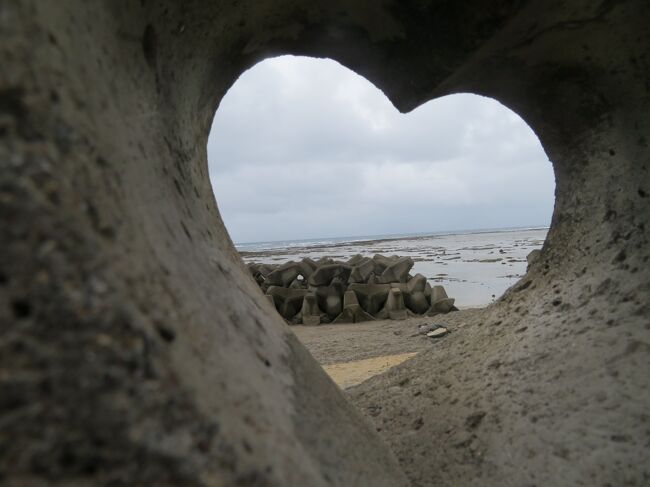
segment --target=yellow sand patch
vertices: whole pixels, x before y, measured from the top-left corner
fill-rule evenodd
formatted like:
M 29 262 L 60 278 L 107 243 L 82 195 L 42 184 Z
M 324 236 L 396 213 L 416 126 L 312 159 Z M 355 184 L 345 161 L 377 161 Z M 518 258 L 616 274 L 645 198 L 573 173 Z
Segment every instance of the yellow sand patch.
M 395 366 L 416 355 L 418 352 L 409 353 L 376 357 L 362 360 L 328 365 L 323 366 L 324 369 L 337 385 L 343 389 L 356 385 L 373 376 L 382 373 Z

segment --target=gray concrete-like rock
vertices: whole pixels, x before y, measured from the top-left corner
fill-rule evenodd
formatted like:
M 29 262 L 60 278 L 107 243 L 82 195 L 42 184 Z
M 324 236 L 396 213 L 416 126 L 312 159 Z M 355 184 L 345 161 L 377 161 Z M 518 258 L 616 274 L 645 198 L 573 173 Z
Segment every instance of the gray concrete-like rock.
M 287 287 L 301 274 L 297 264 L 293 260 L 280 266 L 272 271 L 266 276 L 265 283 L 269 286 L 278 286 Z
M 408 318 L 408 314 L 405 305 L 402 291 L 396 287 L 390 288 L 384 308 L 377 314 L 380 319 L 390 318 L 388 319 L 401 320 Z
M 290 285 L 287 287 L 294 289 L 307 289 L 307 283 L 305 279 L 301 279 L 302 275 L 298 275 L 298 277 L 292 281 Z
M 344 307 L 354 306 L 358 306 L 359 302 L 356 294 L 353 290 L 349 290 L 345 292 L 344 297 Z
M 317 267 L 325 266 L 335 264 L 335 262 L 332 258 L 325 256 L 323 256 L 315 261 Z
M 375 274 L 379 276 L 391 265 L 394 264 L 397 259 L 395 256 L 391 257 L 385 256 L 381 254 L 376 254 L 372 257 L 375 264 Z
M 276 308 L 282 317 L 290 321 L 301 309 L 304 296 L 309 292 L 305 289 L 293 289 L 276 286 L 270 286 L 266 294 L 273 298 Z
M 359 303 L 355 292 L 351 290 L 345 291 L 344 299 L 343 310 L 339 316 L 332 322 L 336 324 L 341 323 L 357 323 L 367 321 L 371 321 L 375 319 L 373 316 L 363 310 Z
M 12 0 L 0 3 L 0 296 L 0 477 L 5 485 L 401 486 L 406 485 L 647 485 L 647 412 L 650 408 L 648 330 L 650 275 L 650 103 L 648 77 L 650 4 L 645 0 L 545 2 L 541 0 L 440 2 L 298 1 L 216 2 L 171 0 L 114 2 Z M 240 260 L 223 225 L 208 178 L 206 144 L 215 110 L 240 74 L 260 60 L 285 53 L 331 58 L 374 83 L 404 113 L 434 98 L 461 92 L 490 96 L 517 112 L 534 130 L 555 170 L 556 196 L 551 227 L 542 251 L 521 281 L 476 318 L 466 318 L 428 352 L 347 392 L 359 409 L 352 406 L 285 325 Z M 380 404 L 381 415 L 360 416 Z M 444 455 L 444 467 L 429 458 Z
M 343 286 L 339 283 L 334 284 L 336 285 L 318 287 L 316 290 L 316 295 L 319 307 L 327 314 L 329 318 L 333 320 L 335 318 L 340 314 L 343 308 L 343 297 L 344 291 Z
M 539 257 L 541 254 L 541 250 L 539 249 L 534 249 L 526 256 L 527 266 L 527 270 L 531 269 L 530 268 L 535 262 Z
M 430 307 L 430 303 L 423 291 L 415 291 L 408 293 L 403 293 L 403 296 L 406 307 L 414 313 L 417 314 L 424 314 L 428 311 Z
M 428 281 L 427 281 L 424 288 L 423 292 L 429 301 L 431 300 L 432 292 L 432 286 L 430 285 Z
M 381 310 L 385 303 L 391 286 L 387 284 L 350 284 L 347 290 L 351 290 L 355 292 L 360 303 L 366 312 L 374 315 Z
M 304 295 L 301 311 L 302 324 L 310 326 L 320 325 L 321 321 L 321 315 L 323 314 L 318 306 L 317 300 L 315 295 L 311 293 Z
M 426 277 L 419 273 L 414 276 L 408 280 L 407 285 L 407 290 L 409 293 L 418 292 L 423 292 L 424 294 L 426 288 L 428 284 Z
M 350 283 L 367 283 L 370 277 L 373 273 L 375 268 L 375 262 L 371 259 L 365 259 L 365 260 L 357 262 L 352 269 L 348 281 Z
M 445 298 L 435 301 L 431 306 L 429 312 L 430 316 L 437 314 L 444 313 L 448 313 L 456 308 L 454 307 L 455 299 L 453 298 Z
M 448 299 L 449 297 L 446 292 L 443 286 L 441 285 L 436 285 L 432 287 L 430 299 L 432 304 L 436 302 L 440 301 L 444 299 Z
M 408 274 L 414 263 L 410 257 L 403 257 L 396 260 L 385 268 L 379 279 L 379 283 L 394 283 L 392 282 L 406 283 L 408 279 Z
M 353 256 L 345 263 L 348 265 L 352 267 L 352 266 L 356 266 L 360 264 L 360 263 L 364 261 L 369 260 L 368 258 L 364 257 L 360 254 L 357 254 Z
M 351 273 L 351 267 L 346 265 L 333 263 L 331 264 L 321 265 L 315 269 L 309 278 L 308 282 L 310 286 L 314 286 L 318 287 L 323 286 L 329 286 L 334 278 L 340 278 L 342 283 L 346 283 Z
M 302 276 L 306 279 L 308 279 L 318 266 L 315 261 L 307 257 L 298 262 L 298 267 Z
M 454 307 L 455 299 L 453 298 L 449 298 L 443 286 L 437 285 L 432 287 L 430 299 L 430 307 L 427 313 L 430 317 L 441 313 L 447 313 L 457 308 Z

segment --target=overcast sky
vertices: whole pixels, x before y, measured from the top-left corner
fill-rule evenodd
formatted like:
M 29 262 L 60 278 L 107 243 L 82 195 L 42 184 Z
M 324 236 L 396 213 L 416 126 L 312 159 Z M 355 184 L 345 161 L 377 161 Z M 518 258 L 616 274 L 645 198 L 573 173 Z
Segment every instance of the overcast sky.
M 533 131 L 513 112 L 492 99 L 467 94 L 450 96 L 431 101 L 408 114 L 400 114 L 385 96 L 368 81 L 331 60 L 286 56 L 264 61 L 243 74 L 225 96 L 215 117 L 208 145 L 210 176 L 221 214 L 234 242 L 246 242 L 523 226 L 548 225 L 552 214 L 555 182 L 552 167 Z

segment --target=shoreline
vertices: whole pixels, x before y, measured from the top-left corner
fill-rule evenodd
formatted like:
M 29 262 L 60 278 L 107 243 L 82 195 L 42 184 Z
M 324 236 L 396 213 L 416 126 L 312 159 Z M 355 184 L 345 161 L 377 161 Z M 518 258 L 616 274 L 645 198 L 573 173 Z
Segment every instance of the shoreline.
M 298 250 L 308 252 L 323 249 L 333 249 L 351 246 L 370 246 L 379 243 L 386 243 L 402 241 L 417 241 L 431 239 L 438 239 L 448 237 L 472 235 L 499 234 L 532 231 L 548 230 L 551 227 L 545 226 L 529 227 L 495 229 L 493 230 L 487 229 L 454 231 L 447 233 L 416 234 L 400 236 L 387 236 L 384 238 L 378 237 L 372 239 L 351 240 L 329 243 L 317 243 L 302 245 L 287 245 L 256 250 L 239 250 L 238 245 L 252 245 L 255 243 L 245 244 L 234 244 L 238 252 L 243 258 L 248 259 L 255 257 L 266 257 L 272 255 L 277 255 L 283 253 L 297 253 Z M 286 241 L 278 241 L 278 243 L 287 243 L 292 241 L 288 240 Z M 356 237 L 348 237 L 353 239 Z

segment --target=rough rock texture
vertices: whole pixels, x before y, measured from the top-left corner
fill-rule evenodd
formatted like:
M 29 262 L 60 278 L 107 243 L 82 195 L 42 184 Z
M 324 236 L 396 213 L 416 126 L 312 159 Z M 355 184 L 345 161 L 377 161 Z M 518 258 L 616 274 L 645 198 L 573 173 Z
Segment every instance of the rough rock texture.
M 467 329 L 469 342 L 452 333 L 434 358 L 430 353 L 402 366 L 432 388 L 419 396 L 436 429 L 469 430 L 477 442 L 484 462 L 457 454 L 435 434 L 407 436 L 408 423 L 398 437 L 428 457 L 401 461 L 415 484 L 489 485 L 578 484 L 640 485 L 648 482 L 649 338 L 650 180 L 649 7 L 645 0 L 378 1 L 374 0 L 311 2 L 272 0 L 234 3 L 178 0 L 128 2 L 15 0 L 0 2 L 0 291 L 0 480 L 3 484 L 118 485 L 404 485 L 394 458 L 283 324 L 239 260 L 220 219 L 208 179 L 205 147 L 210 124 L 219 101 L 241 72 L 265 57 L 288 53 L 331 57 L 371 80 L 404 112 L 438 96 L 463 91 L 494 97 L 520 114 L 534 128 L 554 166 L 557 182 L 555 212 L 547 242 L 525 278 Z M 466 400 L 453 402 L 446 385 L 463 389 Z M 443 458 L 448 469 L 433 469 L 431 458 Z

